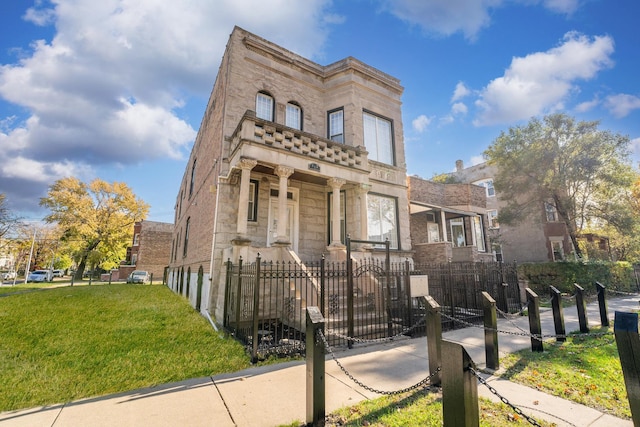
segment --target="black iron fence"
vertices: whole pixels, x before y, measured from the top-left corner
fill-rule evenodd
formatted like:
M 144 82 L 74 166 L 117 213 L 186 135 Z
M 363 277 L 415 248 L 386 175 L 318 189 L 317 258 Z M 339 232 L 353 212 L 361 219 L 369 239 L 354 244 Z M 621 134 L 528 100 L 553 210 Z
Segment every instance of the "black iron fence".
M 269 354 L 287 354 L 305 352 L 305 311 L 307 306 L 319 306 L 324 318 L 331 346 L 351 345 L 359 339 L 381 339 L 402 334 L 424 334 L 423 318 L 425 309 L 412 293 L 412 279 L 419 275 L 428 275 L 428 292 L 442 307 L 443 312 L 470 322 L 482 322 L 482 291 L 487 291 L 496 299 L 499 308 L 506 312 L 517 312 L 521 309 L 515 265 L 496 263 L 457 263 L 414 265 L 409 262 L 391 263 L 388 256 L 382 260 L 374 258 L 360 261 L 330 262 L 323 260 L 301 264 L 293 262 L 265 262 L 258 257 L 252 262 L 227 263 L 224 326 L 249 348 L 255 360 Z M 443 329 L 460 327 L 443 317 Z

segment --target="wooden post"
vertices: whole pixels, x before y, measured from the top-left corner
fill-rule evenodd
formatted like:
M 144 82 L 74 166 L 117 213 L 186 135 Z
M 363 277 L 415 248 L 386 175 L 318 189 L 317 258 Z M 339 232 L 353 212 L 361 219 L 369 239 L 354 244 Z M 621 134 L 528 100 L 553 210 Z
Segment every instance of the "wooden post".
M 324 344 L 319 335 L 324 332 L 324 319 L 318 307 L 313 306 L 307 308 L 306 315 L 306 426 L 320 427 L 325 425 L 325 367 Z
M 565 328 L 561 294 L 559 290 L 553 286 L 550 286 L 551 301 L 553 314 L 555 331 L 556 337 L 556 341 L 561 342 L 566 341 L 566 332 Z
M 614 316 L 614 332 L 626 388 L 634 426 L 640 425 L 640 337 L 638 334 L 638 313 L 620 312 L 616 311 Z
M 448 427 L 464 427 L 479 426 L 479 411 L 477 386 L 478 380 L 469 369 L 471 367 L 475 369 L 474 363 L 462 345 L 448 341 L 442 340 L 442 354 L 443 358 L 442 371 L 443 424 Z
M 429 367 L 430 374 L 434 375 L 431 379 L 430 385 L 439 386 L 441 383 L 441 373 L 436 373 L 442 365 L 441 349 L 442 340 L 441 307 L 430 295 L 424 297 L 426 308 L 426 330 Z
M 497 324 L 496 302 L 489 293 L 482 291 L 483 302 L 484 324 L 485 350 L 486 360 L 486 366 L 488 369 L 495 370 L 499 369 L 498 341 Z
M 598 282 L 595 282 L 595 285 L 597 293 L 601 323 L 601 326 L 608 327 L 609 325 L 608 313 L 605 292 L 605 286 Z
M 584 298 L 584 289 L 580 286 L 578 284 L 574 284 L 576 295 L 576 304 L 579 321 L 579 327 L 581 333 L 588 333 L 589 331 L 588 321 L 586 309 L 586 302 Z
M 531 337 L 531 345 L 532 351 L 539 352 L 543 352 L 543 345 L 541 337 L 542 332 L 539 311 L 539 303 L 537 294 L 529 288 L 526 288 L 526 293 L 528 305 L 528 314 L 530 330 L 530 334 L 538 336 L 538 338 Z

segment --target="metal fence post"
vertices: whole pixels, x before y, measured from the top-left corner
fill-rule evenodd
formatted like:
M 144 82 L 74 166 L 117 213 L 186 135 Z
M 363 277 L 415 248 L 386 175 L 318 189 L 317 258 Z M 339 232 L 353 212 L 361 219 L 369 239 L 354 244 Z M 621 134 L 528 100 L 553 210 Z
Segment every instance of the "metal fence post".
M 559 290 L 553 286 L 550 286 L 550 290 L 552 309 L 553 313 L 554 325 L 556 337 L 556 341 L 561 342 L 566 341 L 566 332 L 565 328 L 561 294 Z
M 638 313 L 620 312 L 616 311 L 614 318 L 614 332 L 626 388 L 633 421 L 635 426 L 640 425 L 640 337 L 638 334 Z
M 443 424 L 448 427 L 462 427 L 479 426 L 479 407 L 478 402 L 477 379 L 469 368 L 475 368 L 474 363 L 462 345 L 444 340 L 442 344 L 443 361 L 442 368 L 442 390 Z
M 347 257 L 346 261 L 347 273 L 347 330 L 348 330 L 347 334 L 350 338 L 354 336 L 354 298 L 353 291 L 354 293 L 353 263 L 351 256 L 351 245 L 350 238 L 348 235 L 346 239 L 347 241 Z M 347 343 L 349 349 L 353 348 L 353 340 L 349 339 Z
M 507 313 L 509 312 L 508 295 L 508 290 L 509 284 L 503 282 L 499 287 L 501 294 L 502 303 L 502 307 L 500 308 L 503 312 Z
M 487 291 L 482 291 L 483 302 L 484 324 L 485 350 L 486 360 L 486 367 L 489 369 L 495 370 L 499 369 L 498 340 L 497 323 L 496 302 Z
M 326 255 L 322 254 L 320 265 L 320 309 L 323 316 L 326 314 L 325 309 L 325 256 Z
M 237 333 L 240 323 L 241 308 L 242 294 L 242 271 L 243 261 L 240 255 L 238 265 L 238 270 L 237 291 L 236 296 L 235 319 L 235 324 L 234 328 Z
M 605 286 L 598 282 L 595 282 L 599 306 L 600 317 L 601 321 L 601 326 L 606 327 L 610 326 L 609 325 L 608 312 L 605 293 Z
M 539 352 L 543 352 L 543 348 L 541 324 L 539 312 L 539 306 L 538 295 L 534 291 L 529 288 L 526 288 L 526 292 L 528 305 L 528 314 L 531 339 L 531 345 L 532 351 Z
M 580 332 L 584 333 L 588 333 L 589 331 L 588 321 L 586 309 L 586 302 L 584 298 L 584 289 L 580 286 L 578 284 L 574 284 L 576 295 L 576 306 L 578 315 Z
M 410 267 L 410 263 L 408 259 L 405 262 L 405 276 L 406 280 L 405 288 L 407 301 L 408 319 L 408 325 L 407 323 L 408 328 L 413 328 L 413 306 L 412 297 L 411 282 Z
M 426 330 L 429 367 L 430 374 L 434 375 L 431 380 L 431 385 L 438 386 L 441 382 L 441 373 L 436 373 L 442 365 L 442 356 L 441 354 L 442 340 L 441 307 L 430 295 L 424 297 L 426 308 Z
M 306 316 L 306 426 L 325 426 L 325 365 L 324 346 L 322 341 L 318 335 L 324 331 L 324 319 L 318 307 L 313 306 L 307 307 Z
M 252 347 L 252 363 L 256 362 L 258 358 L 257 357 L 259 334 L 259 318 L 260 294 L 259 290 L 260 284 L 260 266 L 261 258 L 259 252 L 256 258 L 255 275 L 254 287 L 253 304 L 253 314 Z

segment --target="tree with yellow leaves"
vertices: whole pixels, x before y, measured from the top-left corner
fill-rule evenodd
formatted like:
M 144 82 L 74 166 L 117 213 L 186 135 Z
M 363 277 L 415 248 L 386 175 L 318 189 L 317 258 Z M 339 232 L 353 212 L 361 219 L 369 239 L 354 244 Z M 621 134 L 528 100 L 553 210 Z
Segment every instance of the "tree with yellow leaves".
M 144 219 L 148 213 L 149 207 L 144 201 L 137 197 L 125 183 L 115 182 L 111 184 L 97 178 L 88 185 L 73 177 L 69 177 L 58 180 L 50 186 L 47 196 L 41 199 L 40 204 L 52 212 L 44 218 L 47 223 L 56 223 L 62 231 L 62 241 L 68 242 L 74 249 L 77 267 L 74 277 L 80 281 L 90 257 L 95 259 L 97 252 L 104 258 L 120 258 L 131 239 L 134 223 Z

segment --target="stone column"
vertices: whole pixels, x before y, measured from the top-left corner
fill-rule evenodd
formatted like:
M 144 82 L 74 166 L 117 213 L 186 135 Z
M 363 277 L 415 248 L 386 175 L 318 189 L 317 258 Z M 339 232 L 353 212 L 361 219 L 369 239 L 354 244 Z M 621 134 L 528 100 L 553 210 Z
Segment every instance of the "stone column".
M 330 246 L 335 247 L 345 247 L 341 242 L 340 211 L 340 188 L 347 182 L 343 179 L 337 178 L 329 178 L 328 183 L 332 190 L 332 218 L 331 218 L 333 226 Z
M 287 202 L 288 178 L 294 173 L 294 168 L 280 165 L 275 168 L 275 172 L 279 179 L 278 211 L 277 238 L 276 243 L 284 245 L 286 244 L 290 244 L 290 237 L 286 235 L 287 223 Z
M 250 177 L 251 170 L 257 165 L 257 161 L 252 159 L 241 159 L 237 166 L 241 169 L 240 191 L 238 205 L 237 229 L 238 237 L 242 238 L 246 238 L 247 232 L 247 218 L 249 197 Z
M 368 212 L 367 195 L 372 185 L 366 184 L 361 184 L 358 190 L 358 195 L 360 199 L 360 240 L 368 240 Z

